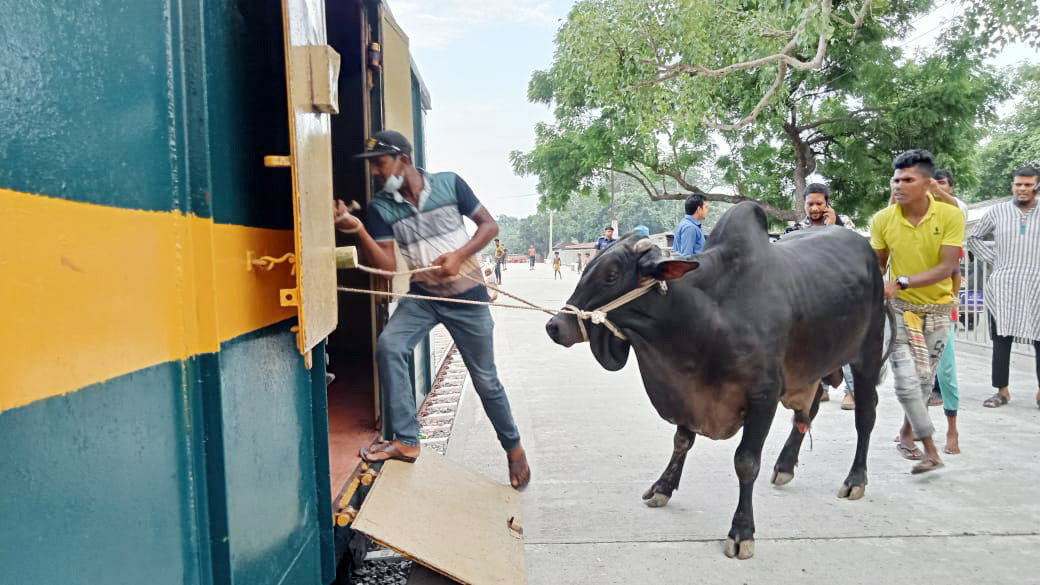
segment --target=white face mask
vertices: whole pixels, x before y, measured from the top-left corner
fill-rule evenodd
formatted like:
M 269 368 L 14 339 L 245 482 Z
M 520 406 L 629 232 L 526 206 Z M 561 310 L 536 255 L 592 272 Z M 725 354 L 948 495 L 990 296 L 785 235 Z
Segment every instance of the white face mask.
M 402 203 L 404 200 L 399 191 L 404 182 L 404 178 L 403 174 L 395 174 L 388 177 L 387 178 L 383 186 L 382 191 L 393 196 L 396 203 Z
M 403 185 L 404 179 L 403 175 L 392 175 L 386 179 L 382 190 L 386 193 L 392 195 L 395 201 L 399 203 L 403 202 L 403 198 L 400 193 L 400 189 Z

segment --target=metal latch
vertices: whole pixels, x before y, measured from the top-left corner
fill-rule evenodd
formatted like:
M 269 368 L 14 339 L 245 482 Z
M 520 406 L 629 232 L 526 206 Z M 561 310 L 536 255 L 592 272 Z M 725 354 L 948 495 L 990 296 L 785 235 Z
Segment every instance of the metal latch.
M 265 256 L 257 257 L 252 250 L 247 250 L 246 255 L 246 270 L 249 271 L 271 271 L 276 265 L 287 262 L 290 266 L 290 275 L 296 275 L 296 258 L 294 253 L 290 252 L 279 257 Z M 290 289 L 280 289 L 280 305 L 284 307 L 298 306 L 298 288 L 292 288 Z

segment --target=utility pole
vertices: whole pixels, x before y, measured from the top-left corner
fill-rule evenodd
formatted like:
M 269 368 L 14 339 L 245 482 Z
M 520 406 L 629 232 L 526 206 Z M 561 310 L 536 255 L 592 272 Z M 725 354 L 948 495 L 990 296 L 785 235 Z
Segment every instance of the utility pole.
M 611 170 L 610 175 L 610 224 L 614 229 L 614 233 L 618 234 L 618 226 L 616 221 L 614 208 L 615 192 L 615 174 L 613 170 Z
M 553 210 L 550 209 L 549 212 L 550 225 L 549 226 L 549 243 L 545 257 L 547 261 L 552 253 L 553 249 Z

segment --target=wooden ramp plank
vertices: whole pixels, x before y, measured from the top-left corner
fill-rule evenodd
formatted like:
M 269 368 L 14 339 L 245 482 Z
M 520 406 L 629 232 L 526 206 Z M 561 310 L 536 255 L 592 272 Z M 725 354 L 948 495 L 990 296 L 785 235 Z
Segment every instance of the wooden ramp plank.
M 466 585 L 522 585 L 527 582 L 522 535 L 510 526 L 520 526 L 520 495 L 510 487 L 495 482 L 435 453 L 426 452 L 413 464 L 390 460 L 384 464 L 352 527 L 384 546 L 393 549 L 423 565 Z

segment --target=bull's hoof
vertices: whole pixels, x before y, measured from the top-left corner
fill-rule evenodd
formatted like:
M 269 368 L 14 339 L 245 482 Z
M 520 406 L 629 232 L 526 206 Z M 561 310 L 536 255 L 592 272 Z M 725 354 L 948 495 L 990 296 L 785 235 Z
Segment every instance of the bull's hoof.
M 774 473 L 771 480 L 773 485 L 780 486 L 786 485 L 792 481 L 794 477 L 794 473 L 788 472 L 774 471 Z
M 728 558 L 732 558 L 736 557 L 741 560 L 745 560 L 753 557 L 754 553 L 754 540 L 745 540 L 740 542 L 739 544 L 731 538 L 728 538 L 725 545 L 724 553 Z
M 654 491 L 653 487 L 651 487 L 641 496 L 647 506 L 653 508 L 657 508 L 666 506 L 671 497 Z
M 850 500 L 857 500 L 861 498 L 865 495 L 865 486 L 861 485 L 855 485 L 851 486 L 846 484 L 839 489 L 838 496 L 840 498 L 846 498 Z

